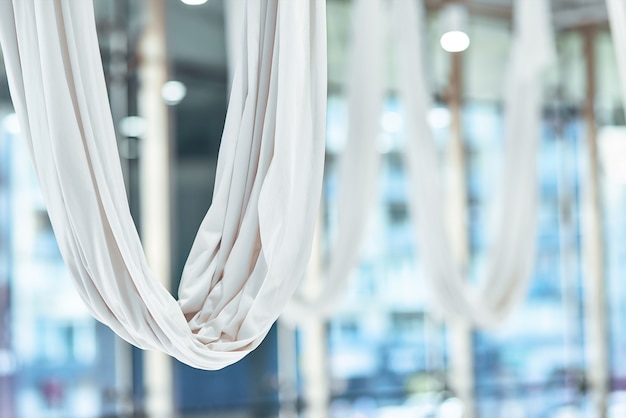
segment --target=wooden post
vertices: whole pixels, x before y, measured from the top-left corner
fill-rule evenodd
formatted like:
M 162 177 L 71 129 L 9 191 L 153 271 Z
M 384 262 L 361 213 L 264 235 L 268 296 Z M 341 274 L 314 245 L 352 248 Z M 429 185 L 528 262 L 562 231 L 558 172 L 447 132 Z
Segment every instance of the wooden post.
M 155 275 L 166 288 L 170 289 L 170 175 L 170 154 L 168 110 L 161 96 L 161 89 L 168 77 L 165 29 L 165 0 L 151 0 L 146 3 L 147 25 L 139 45 L 139 75 L 141 85 L 139 95 L 139 113 L 146 121 L 146 132 L 140 143 L 140 159 L 139 163 L 142 243 L 150 266 Z M 170 418 L 176 416 L 173 395 L 173 373 L 172 360 L 166 355 L 160 352 L 146 351 L 144 357 L 145 410 L 149 418 Z
M 303 395 L 305 407 L 304 415 L 308 418 L 327 418 L 330 398 L 330 380 L 328 362 L 328 345 L 326 322 L 319 318 L 312 317 L 300 326 L 301 348 L 299 366 L 302 374 L 304 391 Z M 316 226 L 313 243 L 313 247 L 306 279 L 304 291 L 315 294 L 320 290 L 322 273 L 321 236 L 323 225 L 320 217 Z
M 606 290 L 603 253 L 604 255 L 601 213 L 601 198 L 599 186 L 598 148 L 594 106 L 596 91 L 595 29 L 589 26 L 583 32 L 587 87 L 584 109 L 584 117 L 587 127 L 587 156 L 585 175 L 583 183 L 583 242 L 585 316 L 586 346 L 586 369 L 585 374 L 593 403 L 598 417 L 604 418 L 606 414 L 607 398 L 610 389 L 609 360 L 606 308 L 607 304 L 605 292 Z
M 4 225 L 0 224 L 0 240 L 2 244 L 0 250 L 0 325 L 0 375 L 0 417 L 11 417 L 16 415 L 16 407 L 15 403 L 16 397 L 16 371 L 17 365 L 16 358 L 13 352 L 13 328 L 11 318 L 11 276 L 13 272 L 13 244 L 12 229 L 13 205 L 11 205 L 13 168 L 12 163 L 12 143 L 16 138 L 5 136 L 0 138 L 0 152 L 0 192 L 0 206 L 5 214 Z
M 277 351 L 278 361 L 278 391 L 280 408 L 279 411 L 279 418 L 298 418 L 297 403 L 298 398 L 297 383 L 297 352 L 296 329 L 278 321 L 277 326 L 277 331 L 278 347 Z
M 451 115 L 450 139 L 447 154 L 447 223 L 457 264 L 461 267 L 463 272 L 468 272 L 469 254 L 469 242 L 466 177 L 461 115 L 462 107 L 462 85 L 463 57 L 461 53 L 451 53 L 451 62 L 450 81 L 448 95 L 448 104 Z M 465 319 L 457 319 L 449 322 L 448 333 L 448 347 L 449 357 L 448 380 L 455 395 L 464 403 L 464 418 L 475 418 L 472 326 Z
M 109 50 L 110 54 L 109 67 L 109 99 L 118 142 L 118 146 L 126 145 L 129 140 L 119 132 L 119 124 L 128 114 L 128 42 L 126 22 L 129 4 L 116 1 L 111 3 L 112 11 L 109 23 L 111 28 L 109 35 Z M 115 368 L 115 388 L 114 397 L 116 414 L 120 416 L 128 416 L 134 414 L 133 391 L 133 375 L 132 346 L 115 334 L 114 350 Z M 120 156 L 127 194 L 130 201 L 130 186 L 129 179 L 130 167 L 129 160 Z

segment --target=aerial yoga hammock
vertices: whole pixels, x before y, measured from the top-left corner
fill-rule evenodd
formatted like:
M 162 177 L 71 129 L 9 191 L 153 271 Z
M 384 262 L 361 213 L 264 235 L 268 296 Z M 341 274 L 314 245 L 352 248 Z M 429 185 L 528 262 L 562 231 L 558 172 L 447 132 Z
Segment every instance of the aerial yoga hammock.
M 177 301 L 150 272 L 128 206 L 97 40 L 93 4 L 87 0 L 0 0 L 0 36 L 13 102 L 30 152 L 61 253 L 80 294 L 93 315 L 127 341 L 141 348 L 160 350 L 189 365 L 203 369 L 219 369 L 237 361 L 259 345 L 299 284 L 309 257 L 313 232 L 319 206 L 323 169 L 326 99 L 326 33 L 324 0 L 297 2 L 290 0 L 247 1 L 239 67 L 235 75 L 219 156 L 213 203 L 202 222 L 184 270 Z
M 478 289 L 473 286 L 456 262 L 445 225 L 442 172 L 434 138 L 428 119 L 432 95 L 427 83 L 423 35 L 425 28 L 423 3 L 415 0 L 391 0 L 391 25 L 398 79 L 398 90 L 405 128 L 405 148 L 403 152 L 409 185 L 409 206 L 425 280 L 432 296 L 431 308 L 446 319 L 463 318 L 479 328 L 487 328 L 501 323 L 523 300 L 532 271 L 534 257 L 537 207 L 536 150 L 541 131 L 541 114 L 543 73 L 555 57 L 549 0 L 515 0 L 514 5 L 514 30 L 504 103 L 506 132 L 501 178 L 493 212 L 491 244 L 487 254 L 487 269 Z M 381 63 L 384 52 L 382 28 L 384 9 L 380 0 L 356 0 L 347 90 L 349 125 L 347 143 L 341 156 L 339 176 L 338 229 L 329 257 L 329 267 L 321 281 L 321 291 L 312 296 L 298 291 L 288 305 L 283 318 L 287 323 L 299 323 L 312 316 L 327 319 L 335 313 L 347 291 L 351 271 L 356 268 L 363 239 L 365 219 L 372 205 L 379 163 L 375 143 L 380 130 L 379 123 L 385 92 Z

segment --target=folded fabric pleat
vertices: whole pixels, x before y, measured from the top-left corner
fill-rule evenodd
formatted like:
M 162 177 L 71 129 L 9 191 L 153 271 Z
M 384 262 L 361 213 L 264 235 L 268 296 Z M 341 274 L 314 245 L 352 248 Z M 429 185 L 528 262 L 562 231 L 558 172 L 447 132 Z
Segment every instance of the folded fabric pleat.
M 60 250 L 81 296 L 95 317 L 128 341 L 140 347 L 161 350 L 194 367 L 217 370 L 240 359 L 260 344 L 300 281 L 308 261 L 321 190 L 323 170 L 326 99 L 326 54 L 325 1 L 313 0 L 304 5 L 289 0 L 247 1 L 241 58 L 234 80 L 218 161 L 213 203 L 200 227 L 182 276 L 178 301 L 156 280 L 148 265 L 128 207 L 99 50 L 92 1 L 65 0 L 14 0 L 0 2 L 0 40 L 6 64 L 11 93 L 24 137 L 30 151 Z
M 478 327 L 490 327 L 498 324 L 523 300 L 532 272 L 536 241 L 537 191 L 536 164 L 537 148 L 541 132 L 543 74 L 555 55 L 548 0 L 516 0 L 514 4 L 514 35 L 506 82 L 504 156 L 491 221 L 491 240 L 486 256 L 486 268 L 478 287 L 474 286 L 456 261 L 446 226 L 442 174 L 439 164 L 437 148 L 427 119 L 431 94 L 428 88 L 424 71 L 422 32 L 424 12 L 411 0 L 393 0 L 396 45 L 403 53 L 396 56 L 400 98 L 406 118 L 406 147 L 405 154 L 409 183 L 409 205 L 415 228 L 415 234 L 425 277 L 433 298 L 432 309 L 447 318 L 461 318 Z

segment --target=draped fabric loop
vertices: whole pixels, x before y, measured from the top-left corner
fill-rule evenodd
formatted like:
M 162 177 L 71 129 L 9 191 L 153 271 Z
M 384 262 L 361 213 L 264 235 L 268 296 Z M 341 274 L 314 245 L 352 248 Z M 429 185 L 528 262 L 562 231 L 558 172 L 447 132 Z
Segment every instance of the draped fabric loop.
M 426 280 L 433 296 L 432 309 L 447 318 L 465 318 L 481 328 L 496 325 L 523 300 L 533 265 L 536 223 L 536 148 L 541 129 L 541 95 L 542 75 L 555 56 L 548 0 L 516 0 L 515 5 L 515 31 L 506 80 L 505 109 L 505 151 L 503 169 L 493 212 L 491 245 L 485 275 L 478 290 L 471 285 L 455 261 L 444 218 L 443 183 L 436 145 L 427 118 L 431 105 L 431 95 L 424 70 L 425 55 L 423 49 L 424 16 L 423 3 L 412 0 L 393 0 L 391 18 L 400 100 L 404 110 L 406 143 L 404 153 L 410 187 L 409 204 Z M 335 313 L 347 292 L 350 274 L 358 263 L 368 214 L 373 204 L 379 161 L 375 145 L 385 93 L 383 69 L 379 63 L 384 62 L 383 5 L 379 0 L 356 0 L 354 8 L 353 33 L 347 80 L 349 123 L 347 143 L 342 155 L 339 175 L 338 230 L 330 252 L 328 267 L 322 281 L 322 290 L 314 296 L 298 293 L 289 304 L 282 318 L 286 323 L 298 323 L 312 316 L 324 319 Z
M 346 143 L 340 158 L 338 177 L 337 208 L 337 231 L 329 253 L 328 267 L 321 278 L 310 278 L 321 282 L 320 290 L 315 294 L 310 294 L 300 289 L 290 301 L 281 317 L 282 321 L 288 324 L 296 325 L 312 317 L 327 319 L 335 313 L 344 299 L 349 287 L 349 279 L 359 260 L 367 230 L 368 219 L 372 212 L 378 187 L 378 177 L 381 156 L 376 146 L 380 131 L 380 116 L 383 108 L 386 91 L 384 72 L 384 8 L 381 0 L 356 0 L 352 18 L 352 33 L 346 81 L 348 116 L 348 130 Z
M 183 273 L 178 301 L 158 282 L 149 269 L 128 207 L 99 51 L 92 1 L 68 0 L 9 0 L 0 2 L 0 41 L 5 59 L 11 93 L 24 138 L 28 144 L 59 246 L 79 293 L 95 317 L 126 340 L 142 348 L 159 349 L 189 365 L 204 369 L 219 369 L 238 360 L 260 344 L 299 283 L 307 264 L 318 209 L 323 171 L 326 94 L 326 48 L 325 1 L 313 0 L 304 5 L 290 0 L 247 1 L 238 62 L 219 155 L 213 203 L 202 222 Z
M 406 119 L 406 145 L 405 155 L 411 189 L 409 194 L 410 212 L 413 217 L 417 241 L 426 278 L 433 297 L 432 309 L 445 317 L 466 319 L 478 327 L 490 327 L 499 323 L 523 298 L 532 270 L 536 240 L 537 194 L 536 163 L 537 145 L 541 130 L 542 75 L 554 56 L 554 45 L 548 0 L 516 0 L 514 4 L 515 27 L 511 55 L 507 72 L 505 102 L 505 144 L 502 168 L 492 214 L 491 237 L 485 272 L 477 288 L 462 274 L 453 254 L 444 219 L 443 182 L 433 135 L 426 118 L 430 105 L 430 96 L 423 69 L 423 52 L 421 32 L 423 25 L 423 11 L 411 0 L 393 0 L 393 13 L 396 44 L 399 50 L 415 52 L 397 54 L 396 61 L 399 78 L 399 92 Z
M 620 77 L 620 83 L 623 103 L 626 103 L 626 2 L 622 0 L 606 0 L 610 27 L 617 65 L 619 70 L 618 73 Z

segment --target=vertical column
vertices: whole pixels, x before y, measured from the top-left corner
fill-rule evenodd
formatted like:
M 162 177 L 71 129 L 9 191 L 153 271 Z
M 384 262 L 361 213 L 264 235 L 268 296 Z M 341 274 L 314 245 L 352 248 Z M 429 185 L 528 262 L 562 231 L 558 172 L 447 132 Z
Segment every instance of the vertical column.
M 573 159 L 572 146 L 565 139 L 564 128 L 565 122 L 559 120 L 557 130 L 557 153 L 556 164 L 558 168 L 557 175 L 558 238 L 559 242 L 559 277 L 561 296 L 563 351 L 563 364 L 566 370 L 573 372 L 564 374 L 562 383 L 568 392 L 568 402 L 580 403 L 577 395 L 578 382 L 575 374 L 580 366 L 583 347 L 578 343 L 582 339 L 578 325 L 578 320 L 582 316 L 580 300 L 577 284 L 577 267 L 579 255 L 576 246 L 576 234 L 573 216 L 576 207 L 575 203 L 574 178 L 575 174 L 572 169 Z M 558 104 L 557 109 L 561 109 Z
M 450 81 L 448 95 L 448 103 L 451 115 L 451 136 L 447 153 L 447 216 L 448 226 L 457 263 L 464 271 L 468 271 L 469 255 L 469 239 L 468 226 L 467 195 L 464 151 L 461 120 L 462 100 L 462 75 L 463 65 L 461 53 L 451 53 L 451 64 Z M 448 344 L 449 362 L 448 379 L 455 394 L 464 404 L 464 418 L 475 418 L 474 391 L 473 351 L 472 328 L 469 322 L 463 319 L 457 319 L 448 323 Z
M 240 58 L 242 45 L 244 40 L 244 35 L 245 15 L 246 11 L 245 4 L 245 0 L 228 0 L 224 2 L 227 54 L 228 66 L 228 75 L 229 91 L 231 87 L 237 63 Z
M 167 80 L 167 65 L 164 8 L 166 0 L 151 0 L 145 3 L 147 22 L 146 28 L 139 45 L 139 74 L 141 86 L 139 93 L 139 113 L 146 121 L 146 131 L 141 143 L 139 171 L 140 181 L 141 231 L 143 246 L 149 263 L 153 272 L 166 288 L 170 289 L 170 186 L 170 155 L 168 110 L 161 97 L 161 88 Z M 147 351 L 144 355 L 144 372 L 145 408 L 149 418 L 170 418 L 175 416 L 173 393 L 173 363 L 169 357 L 159 352 Z
M 127 2 L 114 1 L 111 6 L 112 14 L 109 22 L 112 28 L 109 34 L 110 55 L 109 68 L 109 97 L 114 124 L 117 128 L 121 120 L 128 115 L 128 43 L 126 23 L 126 18 L 128 14 L 128 6 Z M 114 345 L 115 371 L 115 413 L 121 416 L 126 416 L 133 413 L 133 381 L 132 346 L 116 335 Z M 121 158 L 122 166 L 127 192 L 129 194 L 129 159 Z M 129 139 L 120 134 L 119 129 L 115 129 L 119 147 L 126 145 Z
M 308 418 L 327 418 L 330 395 L 326 322 L 319 318 L 312 317 L 300 326 L 301 344 L 301 356 L 299 364 L 303 379 L 305 411 L 304 416 Z M 305 283 L 305 292 L 315 294 L 320 290 L 322 273 L 321 238 L 323 223 L 320 218 L 317 224 L 314 236 L 312 253 Z
M 0 417 L 11 417 L 17 415 L 15 408 L 16 361 L 13 352 L 12 336 L 13 330 L 11 314 L 11 277 L 13 273 L 12 235 L 11 177 L 12 173 L 11 142 L 15 139 L 7 135 L 3 137 L 0 129 L 0 208 L 5 217 L 0 222 Z
M 295 329 L 287 325 L 283 324 L 279 320 L 277 329 L 278 343 L 278 365 L 279 397 L 280 408 L 279 413 L 279 418 L 298 418 L 297 405 L 297 400 L 298 396 L 297 389 L 297 354 L 296 333 Z
M 595 29 L 587 28 L 583 32 L 587 87 L 584 114 L 587 127 L 587 157 L 585 175 L 583 183 L 583 250 L 585 290 L 584 294 L 586 345 L 586 378 L 589 385 L 591 398 L 598 417 L 606 417 L 606 405 L 609 389 L 609 358 L 606 311 L 605 276 L 603 258 L 604 251 L 603 246 L 599 182 L 598 151 L 594 105 L 596 90 Z

